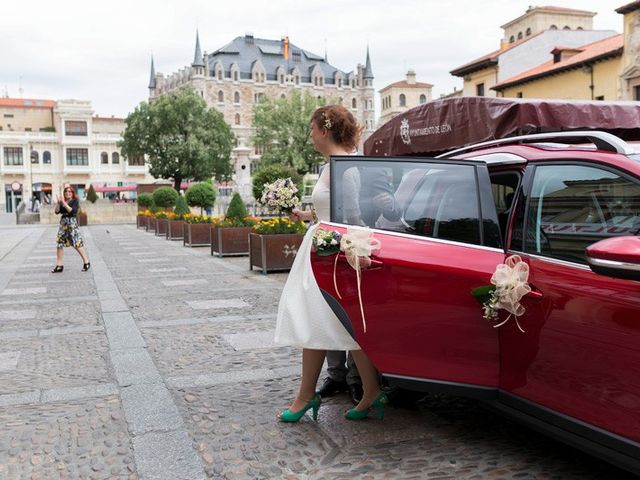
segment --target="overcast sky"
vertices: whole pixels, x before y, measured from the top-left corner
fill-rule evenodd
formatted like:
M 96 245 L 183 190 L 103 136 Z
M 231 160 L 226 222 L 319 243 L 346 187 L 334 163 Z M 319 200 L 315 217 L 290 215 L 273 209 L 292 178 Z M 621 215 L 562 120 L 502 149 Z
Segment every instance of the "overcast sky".
M 169 74 L 191 63 L 194 54 L 195 32 L 199 28 L 202 51 L 212 52 L 249 31 L 257 38 L 278 39 L 287 34 L 293 44 L 320 55 L 327 49 L 329 63 L 344 71 L 353 70 L 359 62 L 364 64 L 367 44 L 370 48 L 376 91 L 392 82 L 403 79 L 407 70 L 413 67 L 419 80 L 434 84 L 434 98 L 461 87 L 462 80 L 447 73 L 452 69 L 498 48 L 502 34 L 501 25 L 523 14 L 529 5 L 551 5 L 595 11 L 594 28 L 622 32 L 622 16 L 613 11 L 631 0 L 549 0 L 536 4 L 529 0 L 234 0 L 125 0 L 97 1 L 4 0 L 0 17 L 0 96 L 53 99 L 72 98 L 92 101 L 96 115 L 124 116 L 148 96 L 150 58 L 153 53 L 157 72 Z

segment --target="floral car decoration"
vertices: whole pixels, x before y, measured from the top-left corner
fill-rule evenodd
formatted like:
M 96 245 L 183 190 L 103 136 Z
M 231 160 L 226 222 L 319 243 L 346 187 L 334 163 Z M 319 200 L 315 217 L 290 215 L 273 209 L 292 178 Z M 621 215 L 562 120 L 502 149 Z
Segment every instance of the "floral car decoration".
M 340 251 L 341 236 L 339 232 L 326 230 L 319 228 L 315 230 L 312 238 L 312 242 L 316 254 L 322 256 L 328 256 L 336 254 Z

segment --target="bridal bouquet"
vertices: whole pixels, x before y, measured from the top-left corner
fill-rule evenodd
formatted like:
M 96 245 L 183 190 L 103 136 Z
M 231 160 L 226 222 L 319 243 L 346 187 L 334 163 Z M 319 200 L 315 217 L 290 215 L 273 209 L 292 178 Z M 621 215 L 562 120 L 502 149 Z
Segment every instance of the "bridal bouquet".
M 300 204 L 300 200 L 297 194 L 298 190 L 294 182 L 289 178 L 281 178 L 270 184 L 265 185 L 262 196 L 260 200 L 261 204 L 266 206 L 271 209 L 279 211 L 281 213 L 287 213 Z

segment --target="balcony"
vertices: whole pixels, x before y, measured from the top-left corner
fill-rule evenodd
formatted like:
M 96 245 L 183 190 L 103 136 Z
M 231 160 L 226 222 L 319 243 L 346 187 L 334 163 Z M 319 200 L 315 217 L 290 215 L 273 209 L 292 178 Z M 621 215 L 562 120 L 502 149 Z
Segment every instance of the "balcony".
M 147 166 L 145 165 L 129 165 L 129 163 L 125 161 L 124 174 L 127 175 L 145 175 L 147 172 Z
M 9 174 L 18 175 L 28 175 L 28 165 L 23 164 L 21 165 L 7 165 L 3 163 L 0 166 L 0 174 L 5 174 L 5 175 Z
M 90 164 L 84 165 L 69 165 L 65 162 L 63 165 L 63 174 L 89 174 L 93 171 Z

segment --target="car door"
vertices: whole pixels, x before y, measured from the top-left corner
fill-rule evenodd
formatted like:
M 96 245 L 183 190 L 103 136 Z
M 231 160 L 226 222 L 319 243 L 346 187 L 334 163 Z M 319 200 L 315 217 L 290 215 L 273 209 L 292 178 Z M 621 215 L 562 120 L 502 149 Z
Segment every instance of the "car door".
M 381 242 L 381 248 L 373 252 L 371 267 L 362 269 L 360 288 L 356 273 L 341 254 L 337 257 L 321 257 L 312 253 L 312 265 L 319 285 L 329 302 L 378 369 L 386 375 L 401 379 L 472 385 L 491 389 L 497 386 L 499 361 L 497 331 L 483 319 L 481 307 L 471 294 L 472 288 L 488 284 L 496 265 L 503 262 L 504 256 L 486 165 L 480 162 L 394 159 L 386 160 L 357 157 L 335 157 L 331 163 L 331 223 L 323 223 L 319 227 L 344 233 L 350 228 L 362 228 L 362 219 L 354 211 L 366 211 L 376 239 Z M 375 198 L 382 189 L 393 193 L 395 206 L 387 211 L 381 210 L 372 216 L 368 199 Z M 354 171 L 359 194 L 355 196 L 347 191 L 353 183 Z M 387 189 L 380 187 L 385 181 L 391 186 Z
M 594 273 L 585 262 L 585 247 L 596 241 L 612 236 L 637 234 L 640 229 L 640 180 L 630 174 L 600 165 L 586 162 L 559 162 L 528 166 L 525 178 L 526 189 L 517 201 L 510 252 L 520 254 L 530 267 L 529 283 L 536 294 L 522 300 L 526 310 L 520 321 L 525 333 L 519 332 L 513 324 L 500 328 L 501 375 L 500 388 L 514 396 L 510 399 L 521 407 L 523 399 L 636 441 L 640 441 L 640 282 L 614 278 Z

